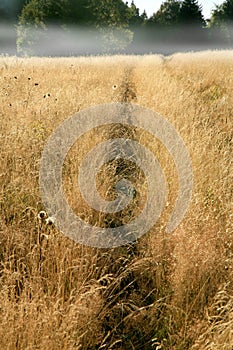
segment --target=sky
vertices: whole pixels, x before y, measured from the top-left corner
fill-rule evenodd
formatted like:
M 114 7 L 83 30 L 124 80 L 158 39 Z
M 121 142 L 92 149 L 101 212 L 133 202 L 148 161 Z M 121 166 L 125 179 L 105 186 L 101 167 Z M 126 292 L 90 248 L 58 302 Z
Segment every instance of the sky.
M 135 5 L 139 8 L 141 13 L 142 13 L 144 9 L 146 10 L 148 17 L 149 17 L 160 8 L 161 4 L 165 1 L 157 0 L 134 0 Z M 223 0 L 200 0 L 198 4 L 202 5 L 203 10 L 202 12 L 205 18 L 206 19 L 210 18 L 211 10 L 214 8 L 216 3 L 217 5 L 221 4 L 225 1 Z M 129 5 L 131 1 L 132 0 L 128 0 Z

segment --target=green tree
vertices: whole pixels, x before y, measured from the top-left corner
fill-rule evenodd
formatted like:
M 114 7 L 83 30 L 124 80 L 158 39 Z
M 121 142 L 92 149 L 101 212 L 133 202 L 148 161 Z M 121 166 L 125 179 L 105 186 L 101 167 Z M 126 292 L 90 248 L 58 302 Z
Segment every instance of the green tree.
M 162 3 L 159 10 L 148 20 L 148 27 L 150 30 L 150 37 L 154 36 L 154 43 L 162 46 L 166 45 L 167 50 L 169 51 L 169 47 L 173 47 L 178 46 L 180 51 L 181 46 L 190 49 L 202 45 L 206 42 L 206 31 L 204 30 L 205 22 L 202 14 L 202 10 L 197 0 L 167 0 Z
M 131 9 L 121 0 L 115 0 L 114 2 L 111 0 L 90 0 L 89 7 L 91 11 L 93 18 L 93 25 L 100 31 L 101 37 L 102 49 L 104 53 L 115 53 L 123 51 L 129 46 L 133 39 L 133 32 L 129 28 L 130 19 L 132 16 Z
M 92 31 L 94 36 L 94 29 L 98 31 L 98 40 L 102 40 L 103 49 L 105 52 L 107 47 L 113 49 L 115 46 L 115 51 L 124 49 L 132 40 L 132 32 L 128 30 L 129 10 L 126 4 L 121 0 L 93 0 L 32 0 L 25 5 L 20 16 L 17 28 L 17 47 L 19 53 L 32 54 L 35 50 L 37 43 L 41 40 L 46 38 L 49 42 L 49 31 L 48 29 L 51 24 L 55 24 L 67 32 L 70 30 L 69 25 L 81 25 L 89 28 L 89 31 Z
M 221 23 L 226 23 L 233 24 L 233 0 L 226 0 L 220 5 L 216 5 L 216 7 L 212 12 L 211 20 L 210 21 L 211 25 L 220 26 L 223 24 Z
M 143 20 L 143 24 L 145 24 L 145 23 L 148 19 L 148 17 L 146 11 L 144 10 L 141 16 L 142 20 Z
M 148 21 L 149 24 L 154 24 L 159 26 L 168 27 L 169 27 L 177 25 L 180 17 L 181 4 L 181 0 L 166 0 L 168 1 L 164 1 L 160 7 L 160 9 L 155 13 L 153 15 Z
M 202 9 L 201 5 L 199 5 L 197 0 L 184 0 L 183 2 L 182 0 L 179 16 L 179 22 L 184 25 L 187 26 L 187 25 L 199 27 L 204 27 L 205 25 L 205 21 L 202 13 Z
M 93 24 L 97 27 L 104 27 L 108 26 L 113 27 L 126 27 L 128 24 L 128 6 L 121 0 L 89 0 L 88 8 L 89 8 L 92 14 L 93 22 Z
M 202 47 L 206 45 L 208 40 L 207 35 L 206 24 L 202 13 L 202 9 L 201 5 L 199 5 L 197 0 L 182 0 L 181 7 L 179 17 L 180 37 L 180 41 L 181 45 L 189 48 L 189 49 Z
M 140 15 L 139 8 L 138 9 L 134 2 L 135 1 L 132 1 L 130 7 L 128 7 L 128 22 L 130 27 L 132 28 L 139 27 L 143 24 L 144 24 L 147 18 L 146 12 L 144 11 L 142 15 Z
M 158 46 L 158 47 L 166 45 L 169 46 L 173 42 L 174 42 L 179 34 L 179 30 L 178 26 L 179 16 L 181 5 L 181 0 L 165 0 L 161 5 L 158 11 L 155 13 L 148 19 L 146 27 L 147 27 L 147 34 L 148 40 L 152 46 Z
M 46 28 L 44 21 L 46 17 L 46 13 L 45 8 L 41 5 L 39 1 L 35 0 L 32 0 L 24 6 L 21 13 L 18 24 L 17 29 L 17 41 L 16 41 L 18 53 L 23 54 L 27 54 L 29 55 L 34 53 L 34 47 L 44 34 L 44 31 Z
M 212 37 L 222 35 L 224 41 L 224 38 L 226 42 L 231 45 L 233 44 L 233 0 L 226 0 L 220 5 L 216 5 L 215 9 L 212 12 L 211 18 L 209 23 L 209 27 L 211 32 Z

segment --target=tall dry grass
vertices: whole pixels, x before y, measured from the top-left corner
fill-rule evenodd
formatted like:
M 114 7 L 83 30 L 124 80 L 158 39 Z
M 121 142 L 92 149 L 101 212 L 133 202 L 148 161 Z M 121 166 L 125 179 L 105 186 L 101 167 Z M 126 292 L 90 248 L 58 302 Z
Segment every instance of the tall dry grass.
M 21 59 L 12 57 L 0 59 L 1 98 L 0 115 L 0 209 L 0 349 L 178 349 L 218 349 L 231 350 L 233 345 L 232 331 L 233 295 L 232 265 L 233 257 L 232 197 L 233 189 L 232 168 L 233 52 L 213 52 L 177 54 L 170 57 L 163 56 L 41 59 L 35 58 Z M 121 127 L 116 131 L 100 128 L 83 136 L 68 154 L 63 175 L 65 191 L 70 204 L 84 220 L 106 226 L 125 216 L 116 218 L 103 217 L 86 206 L 74 184 L 79 164 L 87 151 L 110 134 L 133 137 L 154 152 L 158 158 L 166 175 L 169 191 L 166 207 L 160 219 L 153 229 L 134 245 L 112 249 L 99 249 L 82 246 L 65 237 L 52 226 L 48 226 L 37 217 L 39 211 L 44 209 L 41 202 L 38 179 L 41 154 L 46 141 L 53 130 L 70 115 L 90 106 L 118 101 L 136 103 L 161 114 L 171 122 L 183 138 L 191 155 L 194 174 L 194 190 L 191 204 L 186 217 L 173 234 L 165 234 L 164 228 L 175 201 L 177 193 L 177 177 L 174 165 L 164 147 L 148 133 L 144 133 L 140 130 L 126 130 Z M 130 163 L 123 165 L 127 175 L 137 174 L 135 185 L 142 194 L 134 199 L 134 209 L 143 206 L 144 176 Z M 100 178 L 104 196 L 111 188 L 111 179 L 117 166 L 114 162 L 103 169 Z M 114 199 L 114 191 L 109 191 L 107 198 Z

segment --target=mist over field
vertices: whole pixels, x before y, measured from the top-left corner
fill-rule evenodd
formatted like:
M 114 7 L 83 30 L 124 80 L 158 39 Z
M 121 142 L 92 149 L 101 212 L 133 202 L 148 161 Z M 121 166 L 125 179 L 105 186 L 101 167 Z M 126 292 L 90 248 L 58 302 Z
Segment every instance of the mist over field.
M 125 32 L 124 30 L 103 28 L 102 31 L 83 27 L 71 26 L 63 28 L 55 25 L 47 26 L 46 30 L 39 30 L 32 26 L 26 26 L 24 29 L 31 40 L 31 45 L 22 44 L 21 48 L 17 50 L 16 44 L 17 38 L 17 27 L 7 24 L 0 24 L 0 54 L 19 55 L 29 54 L 39 56 L 64 56 L 87 55 L 116 54 L 116 53 L 133 54 L 145 54 L 152 53 L 171 54 L 176 52 L 195 51 L 210 49 L 226 49 L 231 47 L 231 43 L 226 41 L 223 33 L 219 31 L 213 32 L 212 38 L 204 35 L 206 33 L 199 32 L 190 26 L 186 29 L 173 28 L 172 34 L 162 30 L 155 33 L 151 30 L 135 29 L 134 33 Z M 233 27 L 227 30 L 233 33 Z
M 16 38 L 16 32 L 15 28 L 9 25 L 0 23 L 0 50 L 1 54 L 5 54 L 14 55 L 16 54 L 16 42 L 15 44 Z

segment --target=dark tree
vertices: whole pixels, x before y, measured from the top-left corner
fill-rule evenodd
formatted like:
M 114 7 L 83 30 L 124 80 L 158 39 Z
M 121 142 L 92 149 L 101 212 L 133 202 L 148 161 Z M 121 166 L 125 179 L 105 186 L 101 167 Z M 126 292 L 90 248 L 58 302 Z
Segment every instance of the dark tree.
M 206 48 L 208 38 L 207 37 L 207 30 L 205 29 L 206 25 L 202 12 L 202 7 L 199 5 L 197 0 L 183 0 L 181 5 L 179 22 L 180 30 L 180 43 L 189 49 L 199 49 Z
M 90 1 L 88 0 L 69 0 L 68 3 L 68 7 L 66 13 L 65 23 L 67 24 L 71 24 L 85 26 L 91 25 L 95 22 L 95 18 Z
M 212 39 L 212 40 L 216 39 L 214 40 L 222 41 L 223 44 L 226 44 L 231 47 L 233 46 L 233 0 L 226 0 L 220 5 L 216 6 L 214 10 L 212 11 L 212 15 L 209 24 L 210 31 Z
M 179 17 L 179 22 L 184 25 L 196 26 L 203 27 L 205 26 L 205 21 L 202 12 L 202 7 L 199 5 L 197 0 L 183 0 L 181 4 L 180 12 Z
M 216 5 L 216 8 L 212 11 L 211 22 L 212 25 L 220 26 L 223 23 L 228 23 L 233 25 L 233 0 L 226 0 L 220 5 Z
M 158 47 L 162 47 L 166 53 L 176 50 L 181 51 L 179 50 L 195 49 L 205 45 L 207 39 L 205 27 L 205 22 L 202 13 L 202 9 L 197 0 L 165 0 L 162 4 L 159 10 L 148 20 L 147 25 L 150 31 L 150 37 L 154 36 L 154 44 Z
M 174 44 L 179 36 L 179 31 L 178 24 L 181 5 L 181 0 L 165 0 L 161 5 L 158 11 L 151 16 L 148 20 L 146 25 L 147 29 L 148 36 L 148 40 L 151 44 L 151 46 L 163 49 L 166 45 L 167 48 L 174 47 Z
M 141 16 L 141 17 L 143 21 L 143 25 L 148 19 L 148 17 L 146 11 L 144 10 Z

